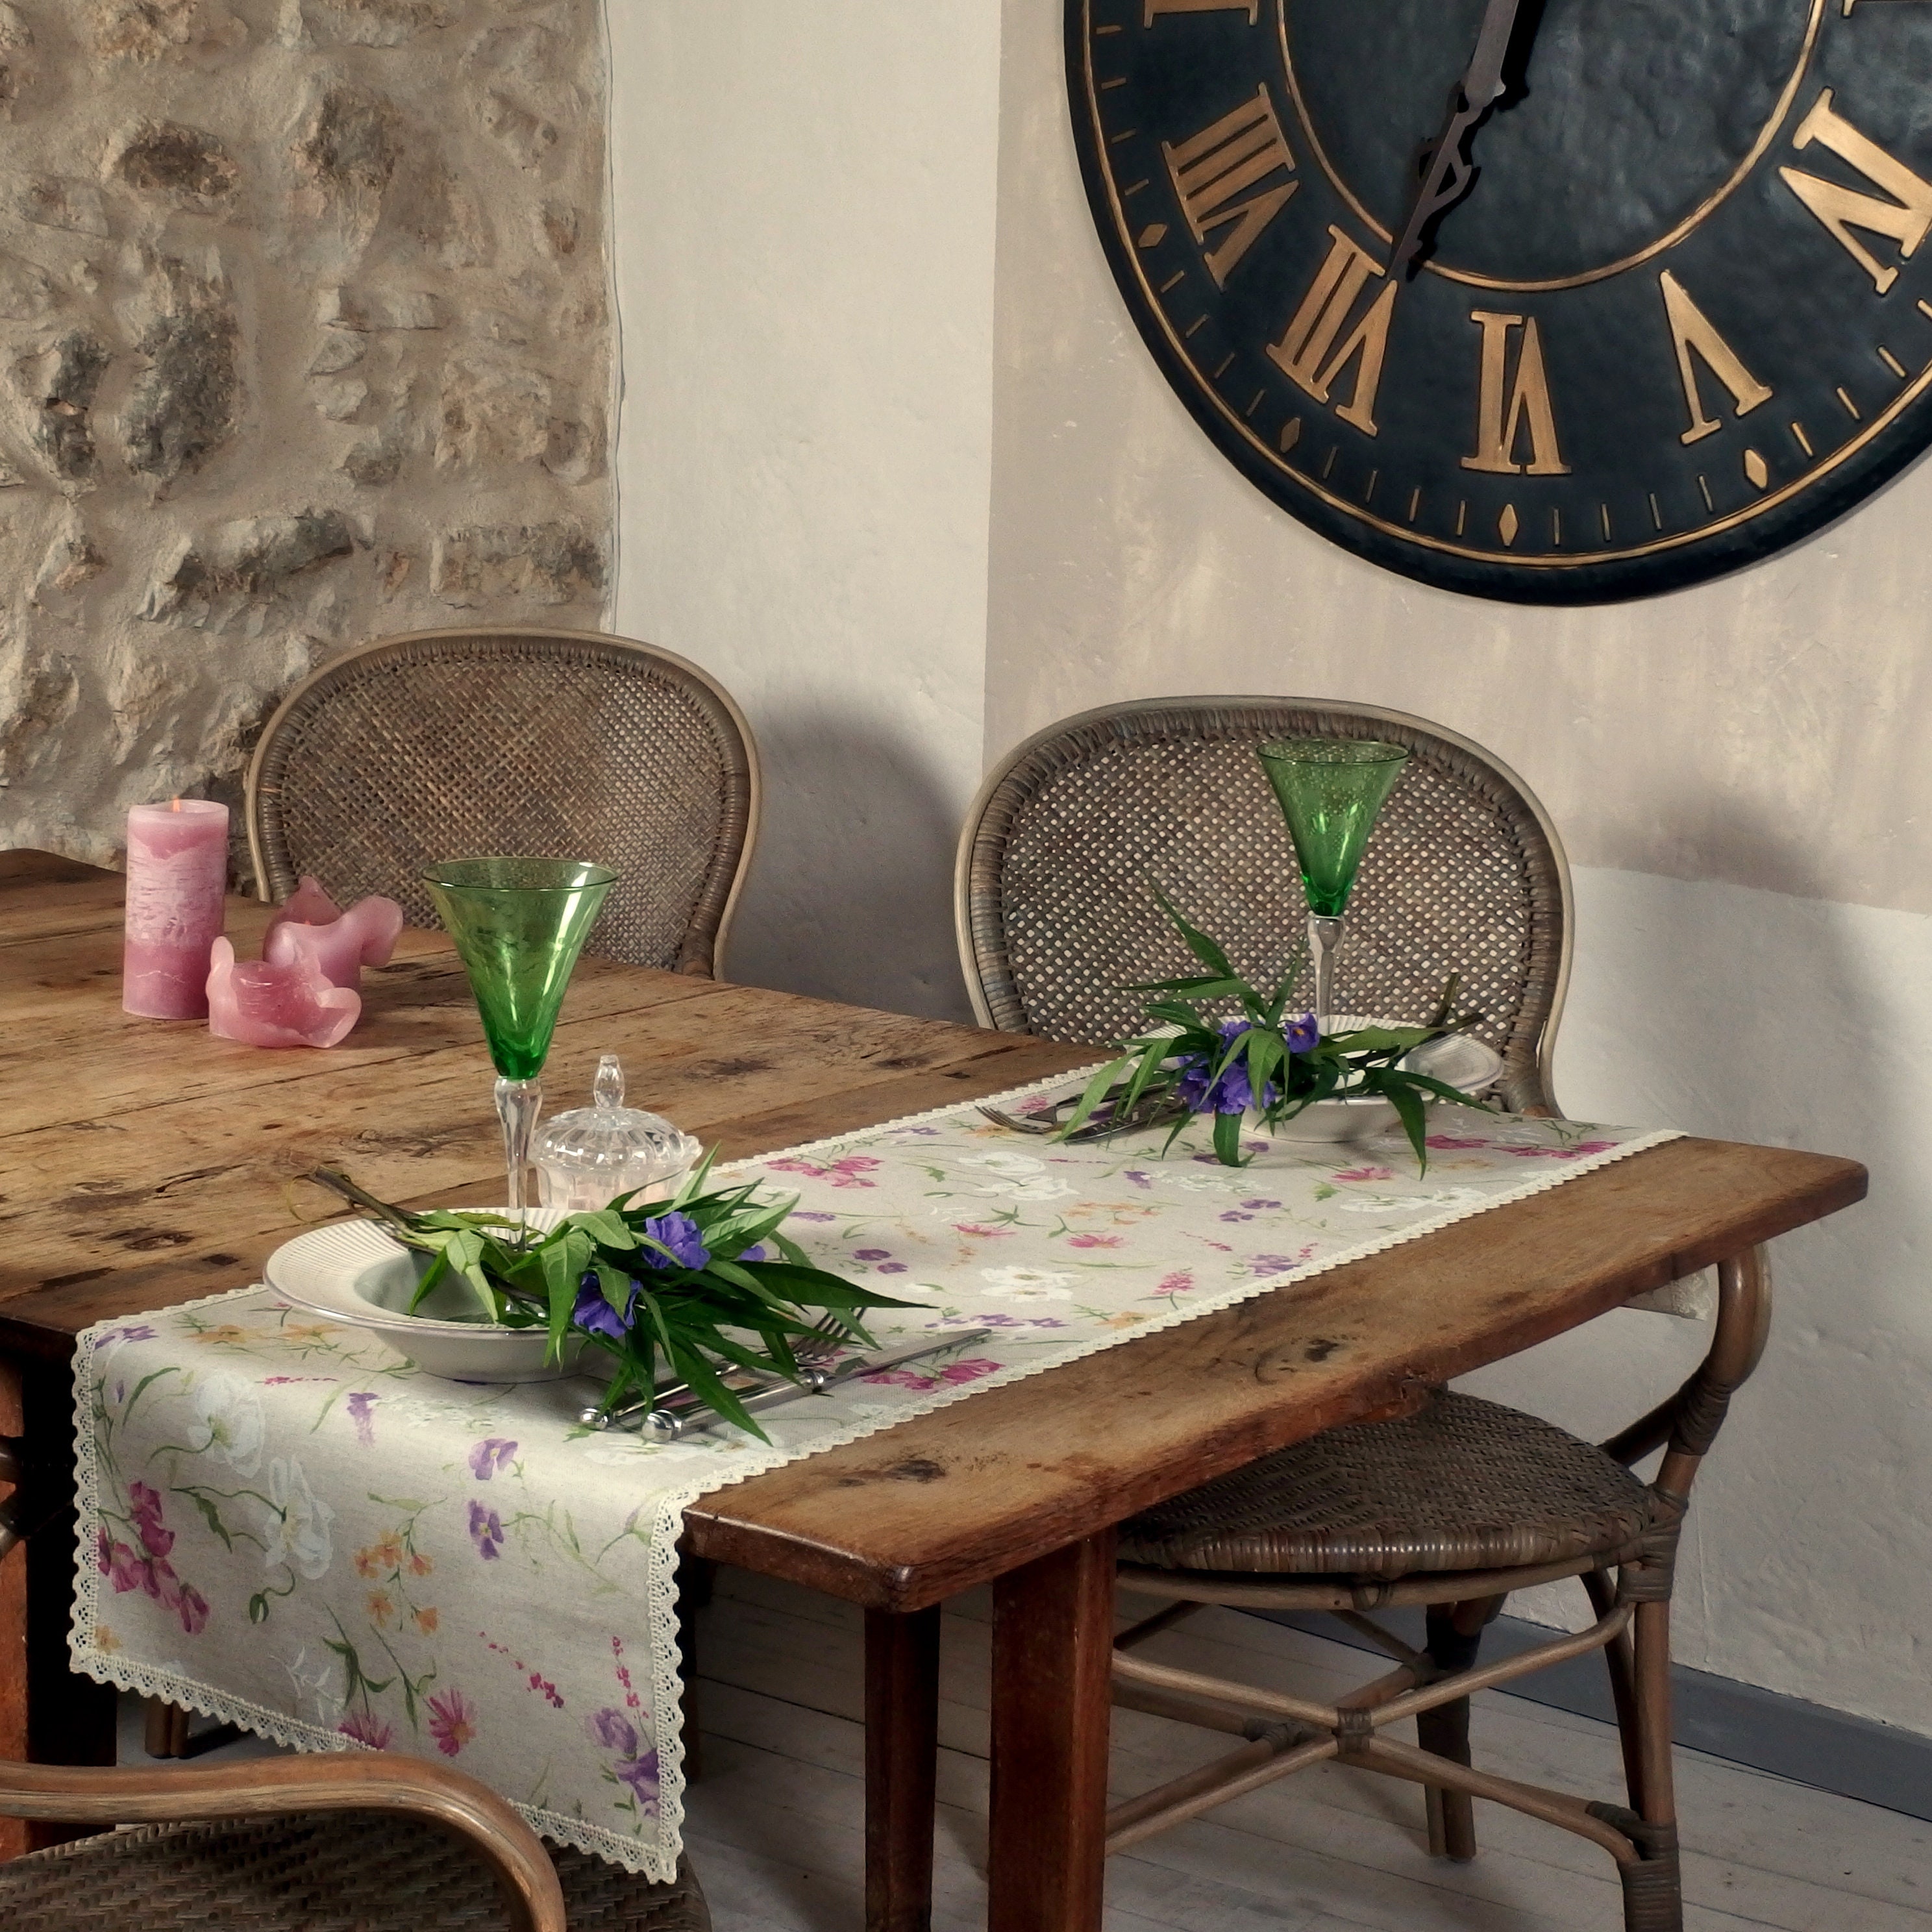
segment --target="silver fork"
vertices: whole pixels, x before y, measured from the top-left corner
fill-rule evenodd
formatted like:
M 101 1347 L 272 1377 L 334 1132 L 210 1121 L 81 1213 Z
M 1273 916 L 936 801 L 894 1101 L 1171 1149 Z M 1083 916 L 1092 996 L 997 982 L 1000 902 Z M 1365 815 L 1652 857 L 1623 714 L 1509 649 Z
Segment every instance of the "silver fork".
M 792 1350 L 808 1387 L 816 1387 L 812 1376 L 844 1346 L 848 1336 L 836 1316 L 827 1311 L 806 1333 L 793 1340 Z M 692 1393 L 688 1383 L 679 1382 L 659 1387 L 653 1404 L 638 1398 L 604 1414 L 594 1404 L 580 1411 L 580 1424 L 600 1432 L 638 1421 L 652 1408 L 688 1396 Z M 786 1378 L 734 1369 L 724 1376 L 725 1384 L 736 1393 L 755 1393 Z

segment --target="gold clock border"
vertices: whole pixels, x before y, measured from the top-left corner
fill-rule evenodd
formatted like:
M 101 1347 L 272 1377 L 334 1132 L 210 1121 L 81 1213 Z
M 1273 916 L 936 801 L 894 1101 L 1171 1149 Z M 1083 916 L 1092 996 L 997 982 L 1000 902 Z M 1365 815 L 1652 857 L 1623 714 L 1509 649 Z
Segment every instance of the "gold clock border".
M 1760 500 L 1692 529 L 1659 536 L 1641 544 L 1576 553 L 1488 549 L 1433 536 L 1382 517 L 1324 488 L 1319 481 L 1288 465 L 1209 385 L 1174 328 L 1142 268 L 1107 154 L 1094 74 L 1093 0 L 1082 0 L 1082 81 L 1094 147 L 1117 234 L 1150 313 L 1198 392 L 1274 473 L 1288 478 L 1324 503 L 1370 528 L 1421 548 L 1477 562 L 1545 570 L 1576 569 L 1635 560 L 1699 542 L 1753 520 L 1810 487 L 1859 452 L 1924 392 L 1932 380 L 1932 362 L 1928 362 L 1893 400 L 1849 441 Z M 1483 285 L 1540 290 L 1579 285 L 1561 283 Z M 1808 51 L 1789 91 L 1793 93 L 1808 62 Z M 1790 110 L 1787 101 L 1770 126 L 1773 133 Z M 1661 250 L 1660 245 L 1630 260 L 1638 263 Z M 1814 0 L 1814 22 L 1825 0 Z M 1762 141 L 1753 155 L 1760 159 L 1767 143 Z M 1375 226 L 1375 232 L 1387 242 L 1387 232 Z

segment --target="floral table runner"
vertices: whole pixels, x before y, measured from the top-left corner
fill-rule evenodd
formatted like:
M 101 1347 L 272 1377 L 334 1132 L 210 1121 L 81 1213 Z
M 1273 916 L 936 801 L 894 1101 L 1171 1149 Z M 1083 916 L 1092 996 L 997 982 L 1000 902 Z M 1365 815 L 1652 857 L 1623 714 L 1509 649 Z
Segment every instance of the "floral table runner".
M 905 1298 L 869 1325 L 881 1345 L 988 1329 L 992 1339 L 767 1413 L 771 1447 L 727 1428 L 675 1444 L 584 1430 L 576 1417 L 595 1389 L 584 1381 L 480 1388 L 424 1376 L 370 1334 L 286 1306 L 261 1286 L 87 1330 L 76 1356 L 81 1544 L 72 1656 L 82 1672 L 305 1748 L 386 1748 L 441 1756 L 512 1798 L 540 1832 L 662 1880 L 673 1875 L 682 1815 L 674 1548 L 685 1505 L 700 1494 L 974 1394 L 1301 1279 L 1562 1181 L 1674 1136 L 1442 1110 L 1424 1178 L 1400 1136 L 1335 1149 L 1253 1141 L 1247 1167 L 1218 1166 L 1194 1126 L 1164 1159 L 1159 1134 L 1069 1146 L 1020 1138 L 968 1106 L 892 1124 L 735 1168 L 800 1196 L 788 1227 L 818 1263 Z M 1001 1098 L 1010 1110 L 1066 1088 L 1065 1079 Z

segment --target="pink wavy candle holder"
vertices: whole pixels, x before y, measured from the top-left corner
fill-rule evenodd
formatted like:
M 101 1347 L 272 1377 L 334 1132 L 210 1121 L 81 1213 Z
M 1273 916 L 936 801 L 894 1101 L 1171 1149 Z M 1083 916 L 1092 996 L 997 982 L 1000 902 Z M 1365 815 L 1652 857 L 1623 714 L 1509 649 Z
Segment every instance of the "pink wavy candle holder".
M 313 961 L 327 982 L 338 988 L 358 988 L 362 966 L 380 967 L 388 962 L 405 921 L 402 909 L 394 901 L 377 896 L 364 897 L 345 910 L 338 908 L 314 878 L 304 874 L 295 893 L 278 910 L 265 934 L 263 958 L 266 963 L 284 967 L 304 956 Z
M 304 951 L 287 962 L 236 962 L 232 943 L 224 936 L 214 940 L 207 988 L 209 1032 L 215 1036 L 266 1048 L 332 1047 L 346 1036 L 359 1018 L 362 1004 L 358 991 L 330 984 L 312 956 Z

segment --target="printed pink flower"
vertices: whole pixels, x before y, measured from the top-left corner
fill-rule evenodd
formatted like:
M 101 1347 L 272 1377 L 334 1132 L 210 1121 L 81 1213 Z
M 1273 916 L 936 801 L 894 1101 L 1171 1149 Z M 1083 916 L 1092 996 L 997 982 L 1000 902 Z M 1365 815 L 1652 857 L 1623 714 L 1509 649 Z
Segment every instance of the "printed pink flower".
M 1425 1144 L 1430 1148 L 1444 1150 L 1464 1150 L 1484 1148 L 1490 1143 L 1481 1137 L 1461 1137 L 1440 1134 L 1427 1136 Z
M 1154 1292 L 1156 1294 L 1172 1294 L 1192 1291 L 1196 1284 L 1190 1270 L 1181 1270 L 1170 1273 L 1162 1280 Z
M 174 1544 L 174 1534 L 164 1526 L 162 1501 L 158 1492 L 146 1484 L 136 1480 L 130 1486 L 130 1508 L 134 1524 L 144 1549 L 153 1557 L 167 1556 Z
M 947 1366 L 940 1372 L 940 1380 L 948 1383 L 959 1384 L 970 1382 L 995 1372 L 1000 1365 L 994 1361 L 982 1358 L 971 1358 L 961 1360 Z
M 1583 1141 L 1570 1148 L 1510 1147 L 1503 1150 L 1519 1157 L 1568 1160 L 1608 1150 L 1616 1146 L 1616 1142 L 1606 1140 Z
M 766 1164 L 774 1171 L 795 1173 L 828 1180 L 836 1187 L 874 1187 L 877 1182 L 864 1177 L 881 1166 L 878 1158 L 854 1155 L 824 1166 L 795 1158 L 774 1160 Z
M 476 1714 L 460 1690 L 452 1690 L 446 1694 L 432 1695 L 428 1700 L 430 1732 L 439 1752 L 453 1759 L 477 1734 Z
M 1377 1165 L 1368 1165 L 1335 1172 L 1333 1178 L 1340 1182 L 1369 1182 L 1388 1180 L 1394 1178 L 1393 1170 L 1388 1167 Z
M 374 1750 L 388 1749 L 393 1736 L 392 1726 L 368 1713 L 357 1713 L 344 1720 L 338 1726 L 338 1732 Z
M 211 1608 L 200 1593 L 190 1585 L 182 1584 L 172 1602 L 187 1635 L 198 1635 L 207 1623 Z
M 146 1568 L 128 1545 L 116 1540 L 111 1544 L 105 1570 L 116 1593 L 124 1593 L 145 1586 L 147 1581 Z
M 1069 1245 L 1075 1248 L 1085 1250 L 1118 1247 L 1123 1245 L 1124 1237 L 1083 1232 L 1070 1238 Z
M 518 1446 L 515 1440 L 489 1437 L 476 1443 L 466 1459 L 477 1480 L 489 1481 L 496 1473 L 508 1467 Z
M 970 1237 L 984 1238 L 998 1238 L 1010 1233 L 1010 1230 L 984 1226 L 976 1224 L 954 1224 L 956 1231 Z

